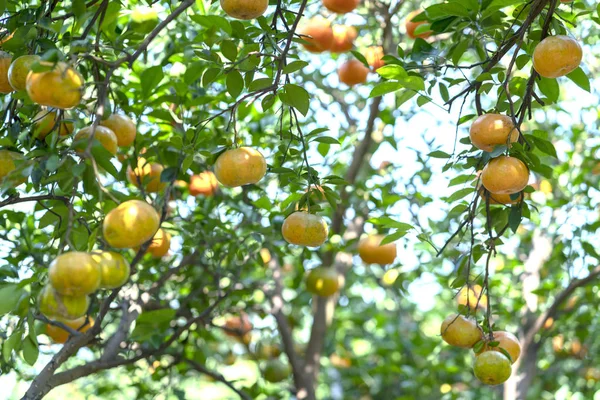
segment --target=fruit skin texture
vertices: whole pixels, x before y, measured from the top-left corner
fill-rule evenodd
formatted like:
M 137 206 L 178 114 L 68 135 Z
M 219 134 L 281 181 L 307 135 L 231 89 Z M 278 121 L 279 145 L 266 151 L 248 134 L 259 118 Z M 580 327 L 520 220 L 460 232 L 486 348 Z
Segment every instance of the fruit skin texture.
M 100 122 L 100 125 L 108 128 L 113 131 L 117 139 L 117 143 L 119 147 L 125 147 L 129 146 L 134 142 L 136 135 L 136 126 L 134 122 L 128 117 L 124 115 L 116 114 L 112 114 L 107 119 Z
M 190 195 L 195 196 L 203 195 L 204 196 L 213 196 L 218 188 L 218 183 L 217 179 L 215 175 L 212 171 L 206 171 L 196 175 L 191 176 L 190 180 L 189 189 Z
M 7 53 L 3 51 L 0 51 L 0 92 L 5 94 L 10 93 L 15 89 L 10 85 L 8 75 L 8 71 L 10 67 L 12 61 L 12 57 Z
M 130 264 L 121 254 L 111 251 L 103 251 L 94 253 L 93 252 L 92 256 L 99 266 L 101 273 L 101 277 L 100 288 L 107 289 L 114 289 L 119 287 L 126 283 L 130 275 Z
M 26 80 L 29 73 L 33 64 L 40 60 L 40 57 L 36 55 L 24 55 L 17 58 L 12 62 L 8 71 L 8 80 L 13 89 L 17 91 L 21 91 L 26 89 Z
M 479 285 L 475 285 L 468 288 L 464 287 L 460 290 L 457 297 L 457 301 L 458 305 L 462 305 L 468 307 L 471 311 L 475 311 L 478 307 L 482 309 L 486 308 L 488 303 L 487 296 L 488 295 L 482 294 L 482 287 Z
M 324 243 L 328 235 L 328 227 L 324 219 L 320 216 L 301 211 L 297 211 L 289 215 L 285 220 L 282 226 L 282 234 L 285 240 L 289 243 L 304 246 L 313 247 L 317 247 Z
M 117 144 L 117 139 L 113 131 L 108 128 L 101 126 L 97 126 L 94 135 L 94 139 L 97 139 L 107 151 L 114 155 L 116 155 L 118 149 Z M 76 141 L 82 140 L 82 144 L 78 145 L 77 151 L 82 152 L 87 148 L 88 144 L 86 139 L 90 138 L 92 131 L 92 125 L 79 130 L 73 139 Z
M 360 0 L 323 0 L 323 5 L 329 10 L 335 13 L 340 14 L 345 14 L 350 12 L 357 8 Z
M 483 186 L 492 194 L 513 194 L 521 191 L 527 186 L 529 178 L 529 171 L 526 165 L 520 160 L 516 158 L 508 156 L 501 156 L 491 160 L 484 168 L 481 177 Z
M 265 12 L 268 6 L 268 0 L 220 0 L 221 7 L 226 14 L 233 18 L 243 20 L 250 20 L 262 16 Z
M 338 69 L 338 75 L 340 82 L 344 83 L 349 86 L 360 84 L 366 82 L 369 71 L 370 70 L 366 67 L 359 61 L 355 59 L 347 61 L 341 65 Z
M 470 138 L 473 145 L 479 149 L 491 153 L 496 145 L 506 145 L 509 138 L 511 143 L 516 142 L 519 136 L 519 132 L 515 128 L 512 119 L 508 116 L 490 113 L 479 116 L 472 124 L 470 130 Z
M 493 333 L 494 341 L 500 342 L 497 346 L 493 347 L 487 345 L 484 345 L 478 355 L 484 352 L 489 351 L 500 351 L 500 349 L 504 349 L 510 356 L 513 364 L 517 361 L 521 353 L 521 348 L 520 343 L 517 337 L 511 333 L 506 331 L 494 331 Z
M 253 148 L 247 147 L 240 147 L 240 148 L 228 150 L 221 154 L 216 161 L 214 167 L 214 173 L 218 181 L 222 184 L 229 187 L 236 187 L 251 184 L 255 184 L 263 178 L 266 172 L 267 168 L 266 160 L 261 153 Z
M 333 44 L 334 38 L 333 31 L 328 20 L 316 17 L 318 18 L 312 18 L 298 29 L 298 33 L 302 35 L 302 39 L 308 43 L 303 45 L 306 50 L 315 53 L 321 53 L 330 49 Z
M 157 231 L 160 225 L 160 217 L 156 210 L 149 204 L 143 201 L 137 200 L 130 200 L 121 204 L 107 214 L 103 223 L 103 235 L 109 245 L 115 248 L 134 248 L 140 246 L 152 238 Z
M 511 375 L 512 371 L 511 362 L 506 356 L 499 352 L 495 351 L 486 351 L 477 356 L 473 367 L 475 376 L 482 382 L 487 385 L 493 386 L 498 385 L 506 381 Z
M 161 258 L 165 256 L 170 251 L 171 235 L 162 229 L 159 229 L 154 236 L 150 245 L 148 248 L 147 252 L 156 258 Z
M 333 28 L 333 42 L 329 50 L 333 53 L 342 53 L 350 51 L 354 45 L 354 41 L 357 37 L 358 33 L 353 26 L 341 25 L 335 25 Z
M 483 338 L 483 333 L 477 324 L 475 320 L 467 318 L 461 315 L 455 314 L 450 314 L 443 322 L 441 326 L 441 330 L 442 339 L 447 343 L 453 346 L 465 348 L 471 348 L 479 341 Z
M 406 31 L 408 36 L 413 39 L 420 38 L 427 38 L 432 35 L 432 31 L 423 32 L 423 33 L 416 35 L 414 33 L 417 27 L 422 24 L 429 23 L 426 21 L 412 22 L 413 18 L 422 13 L 420 10 L 416 10 L 410 13 L 409 13 L 406 19 L 405 25 Z
M 380 244 L 384 237 L 383 235 L 371 235 L 360 240 L 358 246 L 358 252 L 360 257 L 365 263 L 372 264 L 387 265 L 393 263 L 397 254 L 396 243 L 390 243 L 383 245 Z
M 72 320 L 84 316 L 88 310 L 90 301 L 88 296 L 60 296 L 51 285 L 48 285 L 43 288 L 38 297 L 38 306 L 41 313 L 50 318 L 55 318 L 55 317 Z
M 306 287 L 309 292 L 322 297 L 328 297 L 338 292 L 340 285 L 339 273 L 332 267 L 325 267 L 321 266 L 310 271 L 306 279 Z
M 145 191 L 150 193 L 162 191 L 168 184 L 165 182 L 161 182 L 160 178 L 164 168 L 161 164 L 148 162 L 145 158 L 138 158 L 137 168 L 133 169 L 128 165 L 127 171 L 127 175 L 129 182 L 139 188 L 141 182 L 144 187 Z
M 68 320 L 58 319 L 58 321 L 69 327 L 82 333 L 84 333 L 91 328 L 94 324 L 94 320 L 89 317 L 89 322 L 85 317 L 81 317 L 73 320 Z M 50 324 L 46 324 L 46 335 L 50 337 L 54 343 L 58 343 L 62 344 L 66 342 L 70 335 L 69 332 L 57 326 Z
M 493 194 L 485 190 L 485 188 L 481 187 L 479 193 L 483 200 L 484 203 L 487 195 L 489 198 L 489 204 L 492 205 L 500 204 L 505 205 L 510 205 L 519 203 L 524 197 L 523 193 L 519 193 L 521 194 L 515 200 L 511 199 L 510 194 Z
M 581 47 L 577 41 L 570 37 L 562 35 L 545 37 L 535 48 L 533 54 L 533 66 L 537 73 L 543 77 L 550 78 L 556 78 L 566 75 L 574 70 L 580 65 L 582 58 L 582 51 Z
M 82 95 L 84 81 L 82 76 L 74 69 L 63 62 L 59 62 L 55 65 L 50 62 L 40 62 L 41 66 L 54 67 L 50 70 L 41 72 L 35 72 L 31 71 L 27 76 L 26 87 L 27 92 L 32 101 L 38 104 L 61 109 L 69 109 L 75 107 L 80 103 Z
M 69 296 L 83 296 L 94 292 L 99 288 L 101 279 L 101 270 L 99 265 L 90 254 L 83 252 L 74 252 L 61 253 L 50 265 L 48 275 L 52 286 L 59 294 Z
M 263 372 L 263 376 L 266 381 L 273 383 L 277 383 L 282 381 L 289 377 L 291 373 L 291 370 L 289 365 L 277 359 L 267 360 Z
M 382 58 L 384 57 L 384 52 L 382 46 L 372 46 L 365 49 L 364 55 L 368 63 L 375 72 L 380 68 L 385 65 L 385 63 Z
M 42 110 L 36 114 L 33 120 L 34 129 L 33 132 L 34 136 L 41 140 L 43 140 L 53 129 L 57 124 L 57 120 L 58 116 L 56 112 L 46 110 Z M 73 122 L 61 122 L 58 127 L 60 136 L 66 136 L 72 133 L 74 129 Z
M 23 159 L 23 155 L 19 153 L 6 150 L 0 150 L 0 182 L 3 182 L 5 179 L 11 172 L 16 170 L 15 160 L 19 160 Z M 13 181 L 13 186 L 18 186 L 18 185 L 27 181 L 27 177 L 10 177 L 11 181 Z

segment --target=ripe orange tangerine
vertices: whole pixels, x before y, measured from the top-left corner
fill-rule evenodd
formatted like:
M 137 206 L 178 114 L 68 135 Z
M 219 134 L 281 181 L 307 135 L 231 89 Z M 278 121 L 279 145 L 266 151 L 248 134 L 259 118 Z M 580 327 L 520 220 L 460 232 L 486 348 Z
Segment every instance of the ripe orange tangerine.
M 38 297 L 38 307 L 40 312 L 49 318 L 75 319 L 85 315 L 89 307 L 90 301 L 88 296 L 63 296 L 57 293 L 51 285 L 46 285 L 41 291 Z
M 372 46 L 365 49 L 364 55 L 368 63 L 375 72 L 380 68 L 385 65 L 383 58 L 385 54 L 381 46 Z
M 26 83 L 27 77 L 34 63 L 38 62 L 40 59 L 40 57 L 36 55 L 24 55 L 17 58 L 12 62 L 8 71 L 8 78 L 9 82 L 13 89 L 17 91 L 21 91 L 26 89 Z
M 33 132 L 34 136 L 41 140 L 42 140 L 51 132 L 58 127 L 60 137 L 61 136 L 66 136 L 72 133 L 74 129 L 74 124 L 69 121 L 63 121 L 58 125 L 58 114 L 54 111 L 42 110 L 37 113 L 32 121 L 34 127 Z
M 221 154 L 217 159 L 214 166 L 214 173 L 218 181 L 222 184 L 229 187 L 236 187 L 256 183 L 262 179 L 266 173 L 267 167 L 266 161 L 262 154 L 254 148 L 248 147 L 242 147 L 234 149 L 228 150 Z
M 535 48 L 533 54 L 533 66 L 537 73 L 543 77 L 550 78 L 557 78 L 568 74 L 574 70 L 580 65 L 582 58 L 582 48 L 576 40 L 568 36 L 560 35 L 545 37 Z
M 522 161 L 517 158 L 508 156 L 500 156 L 489 161 L 483 170 L 481 177 L 482 184 L 491 194 L 513 194 L 521 191 L 527 186 L 529 178 L 529 171 L 527 167 Z
M 49 268 L 48 273 L 51 285 L 59 294 L 69 296 L 84 296 L 92 293 L 99 288 L 101 280 L 101 270 L 99 265 L 90 254 L 83 252 L 71 251 L 60 255 L 54 259 Z
M 510 355 L 511 361 L 514 364 L 518 359 L 521 353 L 521 348 L 520 343 L 517 337 L 513 334 L 509 332 L 505 331 L 494 331 L 493 334 L 494 341 L 499 343 L 495 347 L 490 346 L 486 343 L 480 351 L 475 354 L 480 354 L 486 351 L 500 351 L 501 348 L 506 351 Z M 486 340 L 487 342 L 487 335 Z
M 0 51 L 0 92 L 5 94 L 13 92 L 14 90 L 9 81 L 8 74 L 9 69 L 12 62 L 12 57 L 7 53 L 3 51 Z
M 491 153 L 496 145 L 508 145 L 509 139 L 511 143 L 518 141 L 519 133 L 514 126 L 512 119 L 509 116 L 491 113 L 479 116 L 472 124 L 470 130 L 470 138 L 473 145 L 479 149 Z
M 288 216 L 285 220 L 282 226 L 282 234 L 285 240 L 289 243 L 302 246 L 317 247 L 324 243 L 328 235 L 328 228 L 324 219 L 320 216 L 303 211 L 296 211 Z
M 333 28 L 333 42 L 329 50 L 333 53 L 342 53 L 350 51 L 354 45 L 354 41 L 359 33 L 356 30 L 353 26 L 343 25 L 334 25 Z
M 40 72 L 36 72 L 30 71 L 27 77 L 26 84 L 26 89 L 28 94 L 32 101 L 38 104 L 61 109 L 69 109 L 78 105 L 81 100 L 84 82 L 83 77 L 73 68 L 63 62 L 54 63 L 43 61 L 38 64 L 50 69 Z
M 153 238 L 151 243 L 147 251 L 150 254 L 155 258 L 161 258 L 168 254 L 170 249 L 171 237 L 170 233 L 166 232 L 161 227 L 156 233 Z
M 164 168 L 161 164 L 148 162 L 145 158 L 140 157 L 138 160 L 137 167 L 133 170 L 130 165 L 127 168 L 127 177 L 129 182 L 139 188 L 141 182 L 146 192 L 153 193 L 162 191 L 167 186 L 167 182 L 161 182 L 161 175 Z
M 487 197 L 490 205 L 509 205 L 516 204 L 522 201 L 525 195 L 521 192 L 517 198 L 513 199 L 511 198 L 511 194 L 493 194 L 488 191 L 482 186 L 479 190 L 479 193 L 483 200 L 484 203 Z M 516 194 L 512 194 L 513 196 Z
M 357 8 L 360 0 L 323 0 L 322 3 L 328 10 L 338 14 L 345 14 L 350 12 Z
M 94 320 L 91 318 L 81 317 L 73 320 L 58 319 L 56 320 L 71 328 L 82 333 L 87 332 L 94 324 Z M 51 324 L 46 324 L 46 335 L 50 337 L 54 343 L 58 343 L 62 344 L 66 342 L 70 336 L 70 333 L 62 328 Z
M 108 244 L 115 248 L 133 248 L 138 247 L 152 238 L 159 228 L 160 222 L 160 217 L 156 210 L 149 204 L 140 200 L 128 200 L 109 212 L 106 216 L 103 223 L 103 231 L 104 237 Z
M 443 340 L 450 345 L 465 348 L 471 348 L 484 337 L 481 329 L 477 324 L 475 320 L 458 314 L 450 314 L 443 322 L 441 326 L 441 335 Z
M 315 268 L 310 271 L 306 278 L 306 287 L 309 292 L 322 297 L 328 297 L 338 292 L 341 285 L 340 282 L 340 275 L 334 267 L 327 267 L 321 266 Z
M 108 128 L 101 126 L 96 126 L 94 134 L 94 139 L 98 140 L 103 147 L 109 152 L 114 155 L 116 154 L 118 149 L 117 144 L 117 139 L 113 131 Z M 78 131 L 73 139 L 76 141 L 82 141 L 76 145 L 76 150 L 79 152 L 83 152 L 87 148 L 89 140 L 92 134 L 93 128 L 91 125 Z
M 243 20 L 249 20 L 257 18 L 264 14 L 269 4 L 268 0 L 220 0 L 221 7 L 226 14 L 233 18 Z
M 92 256 L 99 266 L 101 271 L 101 280 L 100 287 L 104 289 L 114 289 L 119 287 L 126 283 L 130 275 L 130 264 L 121 254 L 111 251 L 103 251 L 92 253 Z
M 477 308 L 486 309 L 488 302 L 486 294 L 482 294 L 482 287 L 477 284 L 469 288 L 464 287 L 460 290 L 457 296 L 457 304 L 462 305 L 468 307 L 471 311 L 475 311 Z
M 406 31 L 408 36 L 413 39 L 420 38 L 426 38 L 430 36 L 434 32 L 430 31 L 427 31 L 420 34 L 416 35 L 414 33 L 417 27 L 424 24 L 426 24 L 429 22 L 425 21 L 413 22 L 412 19 L 418 15 L 419 15 L 423 12 L 420 10 L 416 10 L 410 13 L 409 13 L 406 19 L 405 25 Z
M 303 44 L 304 48 L 309 51 L 315 53 L 320 53 L 330 49 L 333 43 L 334 39 L 333 31 L 329 21 L 323 18 L 317 17 L 310 19 L 297 30 L 303 40 L 308 43 Z
M 119 147 L 123 147 L 130 146 L 134 142 L 136 135 L 136 125 L 128 116 L 119 114 L 111 114 L 108 118 L 100 122 L 100 125 L 108 128 L 113 131 L 117 139 L 117 143 Z
M 17 169 L 17 165 L 15 161 L 23 160 L 23 154 L 7 150 L 0 150 L 0 183 L 10 182 L 13 187 L 15 187 L 27 181 L 27 176 L 19 176 L 20 170 Z
M 338 69 L 338 75 L 340 82 L 344 83 L 349 86 L 360 84 L 366 82 L 369 71 L 370 70 L 366 67 L 359 61 L 355 59 L 351 59 L 342 64 Z
M 511 361 L 503 354 L 496 351 L 486 351 L 477 356 L 473 367 L 475 376 L 483 383 L 492 386 L 498 385 L 505 382 L 510 376 L 512 372 Z
M 206 171 L 196 175 L 192 175 L 190 179 L 189 188 L 190 195 L 195 196 L 213 196 L 216 192 L 218 188 L 218 183 L 217 179 L 215 175 L 212 171 Z
M 397 252 L 396 243 L 390 243 L 381 246 L 382 239 L 384 239 L 384 235 L 370 235 L 360 240 L 358 246 L 358 252 L 361 259 L 366 263 L 384 265 L 392 264 L 396 258 Z

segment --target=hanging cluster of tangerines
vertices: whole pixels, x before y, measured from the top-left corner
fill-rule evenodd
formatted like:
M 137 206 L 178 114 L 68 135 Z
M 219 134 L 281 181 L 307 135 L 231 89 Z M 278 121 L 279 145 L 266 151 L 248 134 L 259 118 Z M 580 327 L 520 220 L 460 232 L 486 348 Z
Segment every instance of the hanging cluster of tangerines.
M 326 51 L 339 54 L 348 52 L 354 48 L 354 41 L 357 37 L 358 33 L 355 27 L 346 25 L 337 25 L 331 26 L 330 21 L 322 17 L 314 17 L 303 23 L 298 32 L 304 41 L 304 48 L 313 53 L 322 53 Z M 383 59 L 385 50 L 380 46 L 370 46 L 363 50 L 363 55 L 371 69 L 367 68 L 361 61 L 353 58 L 342 63 L 338 69 L 338 75 L 339 81 L 347 85 L 352 86 L 366 82 L 369 72 L 374 72 L 385 64 Z M 333 13 L 340 14 L 346 14 L 353 11 L 359 4 L 359 0 L 323 0 L 323 6 Z M 414 11 L 408 15 L 405 26 L 408 36 L 414 39 L 415 37 L 425 38 L 431 35 L 431 30 L 415 34 L 416 28 L 427 21 L 412 22 L 413 17 L 420 15 L 420 11 Z
M 524 195 L 523 191 L 529 182 L 529 170 L 525 163 L 518 158 L 508 155 L 511 144 L 519 140 L 521 134 L 512 117 L 495 113 L 480 115 L 470 127 L 470 138 L 473 146 L 486 152 L 492 152 L 497 145 L 507 145 L 506 154 L 491 159 L 484 168 L 481 174 L 482 187 L 478 189 L 481 196 L 491 204 L 511 205 L 523 201 Z M 488 385 L 497 385 L 506 381 L 512 373 L 511 365 L 519 358 L 520 346 L 518 339 L 510 333 L 502 331 L 495 331 L 485 335 L 475 319 L 458 314 L 452 314 L 443 321 L 441 328 L 441 334 L 444 341 L 451 345 L 464 348 L 473 348 L 476 355 L 474 366 L 474 373 L 479 380 Z M 562 77 L 578 68 L 582 59 L 582 50 L 578 42 L 568 36 L 558 35 L 545 38 L 535 48 L 533 54 L 533 67 L 540 76 L 547 78 Z M 462 289 L 458 296 L 459 305 L 465 306 L 469 312 L 487 307 L 487 297 L 479 285 Z

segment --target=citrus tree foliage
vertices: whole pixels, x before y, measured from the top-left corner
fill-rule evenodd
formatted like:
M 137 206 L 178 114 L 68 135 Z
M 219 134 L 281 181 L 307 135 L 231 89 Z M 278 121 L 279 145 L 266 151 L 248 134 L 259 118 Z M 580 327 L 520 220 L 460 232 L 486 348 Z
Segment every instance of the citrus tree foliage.
M 353 13 L 336 16 L 316 1 L 272 1 L 265 15 L 246 22 L 228 17 L 217 2 L 185 0 L 181 2 L 89 1 L 16 2 L 2 0 L 2 49 L 13 57 L 35 53 L 44 61 L 69 63 L 85 80 L 81 104 L 57 115 L 80 130 L 114 114 L 127 114 L 137 125 L 134 145 L 120 148 L 115 158 L 95 139 L 83 153 L 56 129 L 42 140 L 33 136 L 39 106 L 23 90 L 2 96 L 2 148 L 23 154 L 11 179 L 2 181 L 0 297 L 0 369 L 11 388 L 10 398 L 64 398 L 66 386 L 92 398 L 222 398 L 448 398 L 489 398 L 503 390 L 505 399 L 598 397 L 598 258 L 598 79 L 599 8 L 589 0 L 564 3 L 554 0 L 457 0 L 424 4 L 413 40 L 403 27 L 407 14 L 422 5 L 404 1 L 364 1 Z M 129 199 L 147 200 L 160 213 L 162 229 L 173 237 L 169 254 L 159 259 L 145 253 L 150 243 L 137 250 L 120 251 L 131 264 L 132 276 L 121 288 L 94 292 L 87 314 L 95 324 L 84 333 L 74 331 L 65 345 L 52 345 L 45 332 L 55 324 L 39 312 L 37 296 L 48 281 L 48 266 L 62 252 L 110 249 L 101 232 L 106 213 Z M 487 335 L 492 328 L 510 331 L 520 337 L 523 352 L 504 388 L 489 388 L 474 379 L 472 352 L 442 345 L 439 326 L 444 317 L 456 311 L 475 316 Z M 266 156 L 268 174 L 257 184 L 192 196 L 189 176 L 212 170 L 219 154 L 238 145 L 252 147 Z M 495 205 L 478 194 L 479 172 L 490 159 L 507 153 L 522 160 L 532 173 L 523 198 L 511 206 Z M 563 78 L 541 78 L 532 67 L 532 53 L 539 41 L 550 35 L 571 35 L 583 46 L 583 64 Z M 306 38 L 298 34 L 307 19 L 319 13 L 336 25 L 351 24 L 359 31 L 352 52 L 312 54 L 303 49 Z M 467 131 L 478 115 L 491 112 L 508 115 L 519 131 L 519 141 L 486 153 L 472 146 Z M 284 218 L 299 208 L 323 216 L 329 225 L 329 238 L 319 249 L 289 245 L 280 234 Z M 360 234 L 377 232 L 398 243 L 398 256 L 391 266 L 368 265 L 355 255 Z M 348 59 L 368 64 L 365 54 L 370 46 L 383 46 L 385 66 L 369 74 L 368 83 L 348 87 L 338 81 L 336 69 Z M 308 293 L 303 280 L 308 270 L 320 265 L 335 268 L 344 279 L 339 295 L 324 298 Z M 135 168 L 140 157 L 163 166 L 157 194 L 127 181 L 127 167 Z M 488 305 L 476 311 L 456 304 L 457 291 L 480 284 Z M 44 71 L 44 63 L 36 63 L 32 71 Z

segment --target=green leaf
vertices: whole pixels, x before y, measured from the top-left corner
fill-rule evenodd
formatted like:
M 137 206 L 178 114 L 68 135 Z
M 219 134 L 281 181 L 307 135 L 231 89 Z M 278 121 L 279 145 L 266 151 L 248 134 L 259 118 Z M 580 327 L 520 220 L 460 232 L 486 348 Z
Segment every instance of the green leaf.
M 579 67 L 567 75 L 567 77 L 577 85 L 588 92 L 590 92 L 590 84 L 589 79 L 588 77 L 580 67 Z
M 159 66 L 154 66 L 147 69 L 142 72 L 140 78 L 141 84 L 142 94 L 144 98 L 148 98 L 157 87 L 164 76 L 162 66 L 158 65 Z
M 555 103 L 558 101 L 560 93 L 560 88 L 558 83 L 556 79 L 541 78 L 541 79 L 536 81 L 538 86 L 543 94 L 548 97 L 551 102 Z
M 450 196 L 448 198 L 446 202 L 451 203 L 460 199 L 461 199 L 474 192 L 476 190 L 473 188 L 464 188 L 455 192 Z
M 363 54 L 357 51 L 353 50 L 351 52 L 365 67 L 370 68 L 368 62 Z
M 509 216 L 509 226 L 515 234 L 521 222 L 522 217 L 522 213 L 521 209 L 522 208 L 517 205 L 513 205 L 511 208 Z
M 386 236 L 382 240 L 380 245 L 383 245 L 394 242 L 403 237 L 409 232 L 405 230 L 397 230 L 397 231 Z
M 458 43 L 452 52 L 452 58 L 451 58 L 454 65 L 457 65 L 469 46 L 470 42 L 469 40 L 463 40 Z
M 558 158 L 554 145 L 549 141 L 540 136 L 542 132 L 544 134 L 546 133 L 542 131 L 537 130 L 533 132 L 538 134 L 534 135 L 529 134 L 525 135 L 526 139 L 534 144 L 536 148 L 538 148 L 542 152 L 555 158 Z
M 282 72 L 285 74 L 289 74 L 297 71 L 300 70 L 309 64 L 308 62 L 300 60 L 298 60 L 290 63 L 284 67 Z
M 165 169 L 161 172 L 160 181 L 162 182 L 169 183 L 173 181 L 177 178 L 177 167 L 170 167 Z
M 282 102 L 288 105 L 293 107 L 305 116 L 308 112 L 309 108 L 309 95 L 307 91 L 303 88 L 297 85 L 293 84 L 285 84 L 284 87 L 284 91 L 279 93 L 279 96 Z
M 190 85 L 201 77 L 204 70 L 204 63 L 198 61 L 190 64 L 187 68 L 184 74 L 184 80 L 186 84 Z
M 233 98 L 237 98 L 242 91 L 244 87 L 244 81 L 242 76 L 240 72 L 236 70 L 233 70 L 228 73 L 226 78 L 226 82 L 227 90 Z
M 327 136 L 323 136 L 321 137 L 317 137 L 311 141 L 316 142 L 328 144 L 335 144 L 339 145 L 340 144 L 338 140 L 332 137 Z
M 30 336 L 27 336 L 22 343 L 22 351 L 23 359 L 30 365 L 34 365 L 38 357 L 39 353 L 38 344 L 32 340 Z
M 380 96 L 397 91 L 403 88 L 402 84 L 400 82 L 392 81 L 385 81 L 377 84 L 372 90 L 369 96 L 371 98 Z
M 431 152 L 427 155 L 430 157 L 435 158 L 447 159 L 451 158 L 451 155 L 445 152 L 438 150 Z
M 76 18 L 78 18 L 83 15 L 86 11 L 86 9 L 87 9 L 85 0 L 73 0 L 72 3 L 72 11 Z
M 377 70 L 377 73 L 382 77 L 386 79 L 391 79 L 395 80 L 404 79 L 409 76 L 408 75 L 404 68 L 399 65 L 384 65 Z
M 14 283 L 10 283 L 4 285 L 0 287 L 0 316 L 4 315 L 14 310 L 18 303 L 21 297 L 26 291 Z
M 4 342 L 2 350 L 3 355 L 3 359 L 7 362 L 10 360 L 11 356 L 13 350 L 17 351 L 20 347 L 23 331 L 19 329 L 12 333 L 10 337 Z
M 272 78 L 259 78 L 261 79 L 254 80 L 248 87 L 248 91 L 252 92 L 267 88 L 273 84 L 273 82 Z
M 221 42 L 220 49 L 223 55 L 228 59 L 233 62 L 237 58 L 238 50 L 236 44 L 231 40 L 223 40 L 225 41 Z
M 119 179 L 119 175 L 117 170 L 111 161 L 114 155 L 108 151 L 96 138 L 94 138 L 91 151 L 92 155 L 98 166 L 99 166 L 111 175 L 116 179 Z

